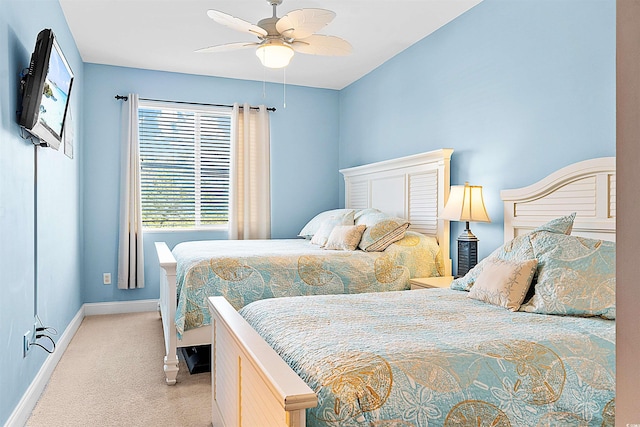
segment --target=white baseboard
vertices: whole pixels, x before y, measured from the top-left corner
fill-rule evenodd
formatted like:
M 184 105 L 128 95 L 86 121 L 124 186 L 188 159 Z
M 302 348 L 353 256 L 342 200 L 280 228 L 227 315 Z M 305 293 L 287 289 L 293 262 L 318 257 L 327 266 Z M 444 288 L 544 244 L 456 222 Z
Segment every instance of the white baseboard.
M 46 386 L 54 370 L 80 325 L 85 315 L 83 306 L 74 317 L 56 343 L 56 350 L 47 357 L 34 379 L 24 394 L 22 398 L 7 421 L 4 427 L 13 427 L 24 426 L 28 420 L 35 406 Z
M 17 427 L 24 426 L 29 418 L 48 382 L 54 370 L 81 324 L 85 316 L 107 314 L 114 314 L 140 312 L 158 310 L 158 300 L 141 300 L 139 301 L 131 301 L 100 303 L 88 303 L 83 305 L 71 321 L 57 342 L 55 351 L 48 356 L 6 423 L 4 427 Z
M 139 300 L 135 301 L 108 302 L 102 303 L 84 303 L 85 316 L 110 314 L 132 313 L 136 312 L 157 311 L 159 302 L 156 300 Z

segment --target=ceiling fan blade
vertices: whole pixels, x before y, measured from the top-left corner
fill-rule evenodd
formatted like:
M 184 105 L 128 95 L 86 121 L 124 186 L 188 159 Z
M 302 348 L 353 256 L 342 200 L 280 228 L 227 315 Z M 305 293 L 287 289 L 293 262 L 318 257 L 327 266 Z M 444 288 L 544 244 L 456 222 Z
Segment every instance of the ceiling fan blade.
M 308 54 L 330 56 L 348 56 L 352 51 L 352 47 L 350 43 L 345 40 L 338 37 L 321 35 L 316 34 L 300 40 L 296 40 L 291 43 L 294 50 L 301 53 Z
M 323 9 L 310 8 L 308 9 L 300 9 L 291 11 L 278 20 L 276 24 L 276 28 L 280 34 L 288 38 L 299 39 L 307 38 L 328 24 L 335 18 L 336 14 L 332 11 Z
M 260 27 L 244 20 L 216 10 L 208 10 L 207 15 L 212 19 L 218 23 L 238 31 L 247 32 L 262 38 L 267 35 L 267 31 Z
M 237 43 L 232 43 L 214 46 L 198 49 L 193 52 L 200 53 L 214 53 L 231 51 L 236 50 L 258 46 L 261 43 L 247 42 L 235 42 Z

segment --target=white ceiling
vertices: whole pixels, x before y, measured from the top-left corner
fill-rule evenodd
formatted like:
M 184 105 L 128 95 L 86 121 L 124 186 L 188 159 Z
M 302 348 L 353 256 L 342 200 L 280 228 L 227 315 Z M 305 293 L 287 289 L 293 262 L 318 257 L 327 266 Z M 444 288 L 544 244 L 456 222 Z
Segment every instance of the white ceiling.
M 272 15 L 272 8 L 266 0 L 60 0 L 60 4 L 84 62 L 146 69 L 270 82 L 282 82 L 285 77 L 283 70 L 265 69 L 251 49 L 220 53 L 194 53 L 196 49 L 221 44 L 242 41 L 258 41 L 253 37 L 218 24 L 206 16 L 207 9 L 216 9 L 253 23 Z M 478 4 L 482 0 L 323 0 L 284 0 L 277 10 L 277 16 L 281 17 L 291 10 L 303 8 L 323 8 L 336 12 L 336 18 L 319 33 L 337 36 L 345 39 L 353 45 L 353 53 L 346 57 L 332 57 L 309 55 L 297 53 L 286 70 L 286 84 L 333 89 L 341 89 L 355 81 L 405 49 Z

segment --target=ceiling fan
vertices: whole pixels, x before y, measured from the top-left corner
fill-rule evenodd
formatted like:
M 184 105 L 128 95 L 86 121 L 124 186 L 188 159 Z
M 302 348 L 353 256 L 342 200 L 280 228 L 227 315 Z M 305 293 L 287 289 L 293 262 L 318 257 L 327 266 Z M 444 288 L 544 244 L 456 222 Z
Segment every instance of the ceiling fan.
M 214 53 L 249 48 L 256 48 L 256 54 L 264 66 L 271 68 L 282 68 L 288 65 L 295 52 L 306 54 L 332 56 L 342 56 L 349 55 L 353 49 L 350 43 L 338 37 L 318 34 L 314 34 L 333 20 L 336 14 L 329 10 L 313 8 L 293 10 L 279 19 L 276 14 L 276 7 L 281 4 L 283 0 L 266 0 L 273 7 L 273 16 L 261 20 L 255 25 L 244 20 L 216 10 L 208 10 L 207 15 L 216 22 L 230 28 L 257 36 L 258 42 L 239 42 L 213 46 L 196 50 L 201 53 Z

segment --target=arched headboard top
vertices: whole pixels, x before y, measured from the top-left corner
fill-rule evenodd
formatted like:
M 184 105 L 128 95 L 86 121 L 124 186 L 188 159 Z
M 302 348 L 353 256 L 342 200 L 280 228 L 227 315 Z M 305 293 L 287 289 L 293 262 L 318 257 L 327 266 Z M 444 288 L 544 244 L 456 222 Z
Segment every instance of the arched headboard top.
M 413 155 L 340 170 L 345 179 L 345 207 L 355 209 L 376 208 L 388 214 L 408 219 L 411 224 L 410 229 L 424 234 L 436 236 L 440 245 L 445 263 L 446 276 L 451 274 L 450 241 L 449 221 L 437 219 L 439 212 L 443 209 L 449 193 L 450 181 L 450 161 L 453 149 L 445 148 Z
M 504 203 L 504 238 L 505 242 L 518 235 L 524 234 L 555 218 L 576 212 L 572 234 L 580 236 L 615 241 L 616 193 L 616 164 L 615 157 L 603 157 L 578 162 L 562 168 L 539 181 L 526 187 L 501 191 L 501 197 Z

